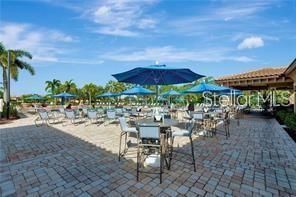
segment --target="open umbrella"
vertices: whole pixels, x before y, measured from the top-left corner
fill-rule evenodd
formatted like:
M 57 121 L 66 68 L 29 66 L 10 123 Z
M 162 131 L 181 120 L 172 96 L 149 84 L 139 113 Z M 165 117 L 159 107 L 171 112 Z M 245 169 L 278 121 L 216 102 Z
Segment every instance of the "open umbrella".
M 149 95 L 154 94 L 156 93 L 152 91 L 141 86 L 138 86 L 138 85 L 134 87 L 124 91 L 120 94 L 125 95 Z
M 62 98 L 66 99 L 69 98 L 73 98 L 77 96 L 69 93 L 64 92 L 59 94 L 53 96 L 53 97 L 58 98 Z
M 161 94 L 161 95 L 166 97 L 167 96 L 179 96 L 182 94 L 172 89 L 166 92 Z
M 134 87 L 124 91 L 120 94 L 125 95 L 133 95 L 142 96 L 155 94 L 156 93 L 152 91 L 141 86 L 138 85 Z
M 61 98 L 62 100 L 62 106 L 64 103 L 65 99 L 68 99 L 76 97 L 77 96 L 69 93 L 64 92 L 56 95 L 53 95 L 54 98 Z
M 168 67 L 165 65 L 153 65 L 149 66 L 143 67 L 138 67 L 128 71 L 112 75 L 113 76 L 119 81 L 122 82 L 137 84 L 142 85 L 164 85 L 175 84 L 188 83 L 198 79 L 205 76 L 195 73 L 187 68 L 174 68 Z M 158 98 L 158 86 L 156 89 L 156 98 Z
M 113 93 L 109 91 L 100 95 L 97 95 L 96 98 L 110 98 L 119 96 L 122 95 L 117 93 Z M 110 108 L 110 102 L 108 102 L 108 108 Z
M 199 93 L 208 92 L 206 91 L 211 92 L 222 92 L 231 90 L 227 87 L 220 86 L 213 84 L 201 83 L 189 89 L 184 91 L 186 93 Z
M 44 98 L 36 94 L 35 94 L 30 96 L 24 99 L 28 100 L 41 100 Z
M 182 94 L 172 89 L 166 92 L 161 94 L 161 96 L 168 97 L 169 97 L 169 104 L 171 104 L 171 96 L 179 96 Z
M 95 96 L 98 98 L 103 97 L 107 98 L 110 97 L 116 97 L 121 95 L 117 93 L 113 93 L 109 91 L 109 92 L 104 93 L 100 95 Z

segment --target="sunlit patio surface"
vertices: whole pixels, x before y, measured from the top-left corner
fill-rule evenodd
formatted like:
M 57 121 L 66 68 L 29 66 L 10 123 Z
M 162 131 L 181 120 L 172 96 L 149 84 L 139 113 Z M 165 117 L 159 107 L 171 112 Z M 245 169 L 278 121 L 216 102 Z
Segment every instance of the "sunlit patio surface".
M 230 137 L 227 141 L 222 131 L 212 138 L 194 137 L 194 142 L 197 168 L 197 172 L 193 171 L 192 165 L 179 161 L 173 160 L 171 169 L 163 171 L 163 184 L 159 184 L 159 179 L 157 175 L 140 174 L 140 182 L 136 182 L 136 158 L 126 158 L 119 162 L 117 157 L 119 140 L 120 127 L 115 124 L 104 126 L 90 125 L 86 127 L 82 124 L 77 126 L 69 125 L 64 127 L 60 124 L 38 127 L 33 124 L 34 117 L 30 116 L 5 125 L 1 125 L 0 134 L 1 143 L 0 152 L 1 175 L 0 184 L 2 196 L 23 196 L 27 195 L 34 196 L 38 195 L 51 196 L 55 195 L 70 196 L 88 196 L 92 195 L 101 196 L 149 196 L 153 195 L 168 196 L 184 195 L 189 196 L 273 196 L 283 196 L 296 195 L 296 145 L 288 135 L 275 120 L 251 116 L 244 116 L 238 127 L 236 120 L 232 120 L 230 127 Z M 177 139 L 175 145 L 184 150 L 190 151 L 189 141 L 181 141 Z M 135 153 L 128 156 L 134 157 Z

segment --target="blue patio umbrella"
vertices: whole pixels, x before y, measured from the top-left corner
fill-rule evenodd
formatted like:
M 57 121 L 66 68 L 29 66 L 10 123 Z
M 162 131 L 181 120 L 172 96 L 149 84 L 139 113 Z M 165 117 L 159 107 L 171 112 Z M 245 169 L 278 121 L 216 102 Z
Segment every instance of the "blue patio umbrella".
M 121 94 L 124 95 L 148 95 L 155 94 L 155 92 L 145 88 L 141 86 L 136 86 L 134 87 L 129 89 L 122 92 Z
M 62 100 L 62 105 L 64 105 L 65 99 L 68 99 L 76 97 L 77 96 L 69 93 L 64 92 L 56 95 L 53 95 L 54 98 L 61 98 Z
M 24 99 L 28 100 L 41 100 L 44 98 L 42 96 L 35 94 L 28 97 Z
M 69 93 L 64 92 L 59 94 L 53 96 L 53 97 L 58 98 L 66 99 L 69 98 L 73 98 L 77 96 Z
M 189 89 L 184 91 L 186 93 L 199 93 L 208 92 L 206 91 L 211 92 L 223 92 L 231 90 L 227 87 L 220 86 L 213 84 L 203 83 L 201 83 Z
M 123 82 L 136 84 L 143 85 L 166 85 L 173 84 L 188 83 L 198 79 L 205 76 L 195 73 L 187 68 L 176 68 L 168 67 L 165 65 L 153 65 L 149 66 L 143 67 L 138 67 L 128 71 L 111 75 L 114 76 L 118 81 Z
M 117 93 L 113 93 L 109 91 L 100 95 L 95 96 L 98 98 L 102 97 L 105 98 L 103 97 L 107 98 L 120 96 L 121 95 Z
M 133 83 L 133 84 L 146 85 L 156 85 L 156 98 L 158 98 L 158 85 L 164 85 L 175 84 L 188 83 L 198 79 L 205 76 L 195 73 L 187 68 L 176 68 L 168 67 L 165 65 L 153 65 L 149 66 L 143 67 L 138 67 L 128 71 L 112 75 L 113 76 L 120 82 Z
M 161 96 L 165 96 L 163 97 L 170 96 L 179 96 L 182 94 L 172 89 L 166 92 L 161 94 Z
M 169 104 L 171 104 L 171 96 L 179 96 L 182 94 L 172 89 L 166 92 L 161 94 L 161 96 L 165 97 L 169 97 Z

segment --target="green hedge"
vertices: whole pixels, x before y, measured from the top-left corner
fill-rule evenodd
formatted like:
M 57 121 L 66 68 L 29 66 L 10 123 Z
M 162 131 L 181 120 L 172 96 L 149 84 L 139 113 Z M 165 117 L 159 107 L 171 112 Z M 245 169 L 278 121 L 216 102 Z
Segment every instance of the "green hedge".
M 293 113 L 293 111 L 287 110 L 279 110 L 281 111 L 277 111 L 276 114 L 277 118 L 287 126 L 292 129 L 296 131 L 296 114 Z

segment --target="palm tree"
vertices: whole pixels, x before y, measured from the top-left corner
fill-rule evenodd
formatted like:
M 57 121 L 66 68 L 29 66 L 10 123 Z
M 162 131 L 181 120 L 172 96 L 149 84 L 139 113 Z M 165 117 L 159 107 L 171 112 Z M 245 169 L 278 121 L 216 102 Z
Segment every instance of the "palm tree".
M 92 98 L 95 97 L 96 93 L 97 95 L 97 86 L 95 84 L 91 83 L 84 85 L 82 89 L 83 93 L 84 93 L 88 96 L 89 104 L 91 105 Z
M 51 95 L 57 94 L 56 93 L 57 88 L 59 88 L 61 84 L 61 81 L 56 79 L 51 80 L 53 81 L 47 81 L 45 82 L 46 84 L 45 90 L 48 91 L 50 91 Z
M 76 85 L 73 81 L 72 78 L 71 80 L 65 81 L 64 84 L 65 92 L 70 92 L 71 90 L 75 90 L 76 89 Z
M 123 91 L 127 88 L 126 87 L 125 83 L 115 81 L 109 80 L 111 81 L 108 81 L 105 87 L 106 90 L 114 93 L 118 93 Z
M 10 77 L 16 81 L 18 80 L 19 72 L 21 70 L 27 70 L 31 75 L 35 75 L 35 71 L 33 67 L 22 59 L 24 57 L 31 59 L 32 59 L 32 55 L 28 52 L 23 50 L 15 49 L 17 50 L 9 50 L 5 49 L 4 45 L 0 42 L 0 64 L 2 68 L 3 82 L 4 96 L 4 100 L 7 102 L 9 98 L 7 98 L 8 84 L 8 77 Z M 7 76 L 8 57 L 8 53 L 9 53 L 10 59 L 10 76 Z

